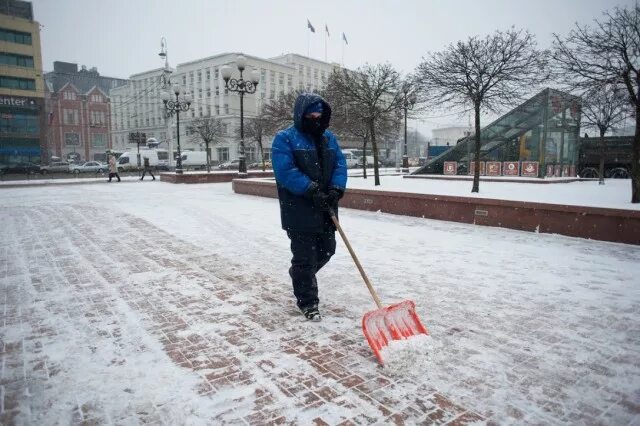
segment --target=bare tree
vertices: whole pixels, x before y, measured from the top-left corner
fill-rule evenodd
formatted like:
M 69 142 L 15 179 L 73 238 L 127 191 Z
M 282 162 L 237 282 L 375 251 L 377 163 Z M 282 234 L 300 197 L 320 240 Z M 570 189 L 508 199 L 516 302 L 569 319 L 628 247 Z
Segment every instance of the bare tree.
M 247 141 L 246 141 L 249 146 L 257 145 L 260 153 L 260 159 L 262 166 L 262 171 L 266 170 L 263 141 L 266 136 L 271 135 L 275 133 L 275 126 L 273 126 L 271 122 L 265 115 L 263 107 L 260 107 L 256 116 L 248 119 L 244 131 Z
M 496 112 L 501 108 L 521 101 L 524 94 L 531 91 L 531 87 L 546 79 L 547 52 L 536 49 L 535 37 L 527 31 L 512 29 L 505 32 L 498 31 L 483 38 L 475 37 L 449 45 L 444 51 L 433 53 L 418 66 L 416 75 L 423 92 L 423 97 L 434 105 L 464 108 L 472 107 L 475 114 L 475 169 L 472 192 L 479 192 L 480 130 L 480 114 L 482 109 Z
M 554 33 L 554 57 L 556 65 L 574 87 L 584 92 L 588 92 L 598 87 L 614 84 L 625 88 L 627 101 L 633 110 L 636 120 L 635 134 L 632 152 L 632 203 L 640 203 L 640 123 L 638 119 L 640 115 L 640 6 L 636 5 L 629 8 L 616 8 L 606 13 L 602 21 L 595 20 L 594 27 L 576 25 L 564 40 Z
M 600 149 L 599 184 L 604 184 L 604 172 L 605 150 L 606 150 L 604 137 L 607 132 L 613 128 L 627 117 L 629 112 L 628 102 L 623 91 L 620 87 L 613 85 L 606 85 L 594 87 L 588 92 L 584 93 L 582 107 L 582 118 L 586 127 L 592 127 L 598 129 L 600 140 Z
M 334 101 L 334 103 L 353 106 L 346 111 L 351 114 L 354 120 L 359 120 L 364 126 L 351 122 L 350 131 L 363 137 L 365 142 L 370 141 L 373 153 L 374 163 L 374 185 L 380 185 L 377 141 L 378 131 L 388 128 L 389 123 L 394 123 L 397 118 L 398 113 L 402 108 L 402 100 L 401 79 L 399 73 L 389 64 L 380 64 L 375 66 L 365 65 L 354 72 L 346 69 L 335 70 L 330 76 L 327 91 L 339 99 L 340 103 Z
M 293 110 L 296 99 L 303 92 L 299 90 L 294 90 L 281 95 L 275 99 L 267 101 L 263 106 L 261 111 L 267 131 L 267 133 L 275 133 L 292 125 L 293 121 Z
M 212 117 L 201 117 L 192 120 L 188 126 L 189 132 L 193 135 L 192 137 L 195 141 L 199 141 L 205 143 L 207 156 L 207 172 L 211 171 L 210 165 L 211 161 L 211 156 L 209 146 L 218 142 L 224 133 L 224 127 L 222 122 L 218 118 Z

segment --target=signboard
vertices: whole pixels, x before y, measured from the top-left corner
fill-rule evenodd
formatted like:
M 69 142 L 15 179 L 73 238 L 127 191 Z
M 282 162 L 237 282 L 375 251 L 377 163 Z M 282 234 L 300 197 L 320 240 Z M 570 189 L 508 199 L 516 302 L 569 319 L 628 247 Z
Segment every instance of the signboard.
M 560 165 L 555 165 L 554 172 L 554 177 L 561 177 L 561 172 L 562 170 Z
M 553 177 L 554 173 L 554 165 L 550 164 L 549 164 L 547 165 L 546 166 L 546 172 L 545 176 L 548 177 Z
M 501 164 L 500 162 L 488 161 L 486 164 L 486 174 L 489 176 L 500 176 L 501 174 Z
M 144 144 L 146 144 L 146 133 L 142 132 L 132 132 L 130 133 L 129 134 L 129 143 L 135 143 L 139 145 Z
M 531 177 L 538 177 L 539 171 L 539 162 L 535 161 L 523 161 L 522 164 L 522 176 Z
M 516 161 L 505 161 L 507 162 L 503 162 L 503 175 L 508 176 L 519 176 L 520 168 L 520 163 Z
M 444 174 L 447 175 L 456 175 L 457 173 L 457 162 L 453 161 L 445 161 L 444 164 Z
M 35 99 L 31 98 L 2 95 L 0 95 L 0 106 L 9 106 L 14 108 L 37 109 L 38 105 Z
M 475 161 L 471 161 L 470 163 L 469 172 L 470 175 L 474 175 L 475 171 L 475 166 L 476 162 Z M 485 164 L 484 160 L 479 162 L 480 166 L 480 175 L 485 175 Z

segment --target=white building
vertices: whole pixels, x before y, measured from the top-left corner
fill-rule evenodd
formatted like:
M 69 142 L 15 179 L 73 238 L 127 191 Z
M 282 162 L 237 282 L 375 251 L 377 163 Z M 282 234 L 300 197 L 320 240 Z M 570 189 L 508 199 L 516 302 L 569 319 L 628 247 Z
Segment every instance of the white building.
M 170 76 L 171 84 L 178 84 L 193 97 L 189 111 L 180 113 L 180 140 L 181 150 L 203 150 L 196 138 L 189 135 L 188 128 L 190 120 L 201 117 L 217 117 L 223 121 L 224 139 L 212 147 L 212 161 L 222 162 L 238 158 L 239 152 L 240 99 L 237 93 L 227 91 L 219 69 L 228 64 L 232 69 L 232 78 L 239 78 L 239 72 L 235 63 L 238 53 L 224 53 L 180 64 Z M 176 136 L 176 116 L 171 117 L 167 123 L 161 98 L 163 67 L 131 76 L 129 85 L 112 92 L 112 120 L 113 148 L 117 150 L 129 149 L 128 136 L 130 132 L 145 132 L 148 137 L 155 137 L 160 143 L 160 147 L 170 147 L 177 153 Z M 295 54 L 287 54 L 269 59 L 246 55 L 247 65 L 242 77 L 249 80 L 251 70 L 259 70 L 260 78 L 256 93 L 245 95 L 243 108 L 245 121 L 255 115 L 262 103 L 272 100 L 285 93 L 297 89 L 311 91 L 318 90 L 326 84 L 329 75 L 338 64 L 332 64 Z M 258 150 L 245 138 L 247 162 L 258 161 Z M 271 134 L 263 141 L 266 158 L 270 158 Z M 167 128 L 173 129 L 169 134 Z
M 437 129 L 432 129 L 432 135 L 431 146 L 455 146 L 458 140 L 472 134 L 473 130 L 472 128 L 463 126 L 453 126 L 451 127 L 445 127 Z

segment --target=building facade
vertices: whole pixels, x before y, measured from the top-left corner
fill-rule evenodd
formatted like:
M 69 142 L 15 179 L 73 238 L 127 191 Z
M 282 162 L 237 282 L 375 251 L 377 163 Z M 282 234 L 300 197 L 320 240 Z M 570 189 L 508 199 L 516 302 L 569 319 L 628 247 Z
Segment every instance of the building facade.
M 13 164 L 29 162 L 40 163 L 42 154 L 46 149 L 45 138 L 46 126 L 39 23 L 33 20 L 33 10 L 30 2 L 13 0 L 1 0 L 0 5 L 0 167 Z
M 451 126 L 436 129 L 432 129 L 432 139 L 430 143 L 433 146 L 452 146 L 456 145 L 458 141 L 473 134 L 473 129 L 468 126 Z
M 48 162 L 54 156 L 71 162 L 106 161 L 106 151 L 111 148 L 111 106 L 109 93 L 113 89 L 126 84 L 127 80 L 117 78 L 101 76 L 95 67 L 88 70 L 84 65 L 78 70 L 78 64 L 56 61 L 54 65 L 54 70 L 45 74 L 45 84 L 47 119 L 48 126 L 46 135 L 47 157 L 43 156 L 43 162 Z
M 240 101 L 239 94 L 227 91 L 221 73 L 222 66 L 227 65 L 233 69 L 232 78 L 239 78 L 239 72 L 235 64 L 236 58 L 241 53 L 225 53 L 180 64 L 169 73 L 169 82 L 164 79 L 165 69 L 161 68 L 130 76 L 130 84 L 112 91 L 112 147 L 117 150 L 129 150 L 128 135 L 132 132 L 144 132 L 147 136 L 156 138 L 160 143 L 159 147 L 168 149 L 174 153 L 173 159 L 177 151 L 176 116 L 166 118 L 161 93 L 165 90 L 170 91 L 170 85 L 178 84 L 193 97 L 189 111 L 180 113 L 180 140 L 181 150 L 204 150 L 203 144 L 189 132 L 189 125 L 192 120 L 203 117 L 215 117 L 221 120 L 223 128 L 223 137 L 212 146 L 212 162 L 220 163 L 238 158 L 239 152 Z M 242 77 L 248 79 L 252 70 L 258 70 L 260 78 L 256 93 L 245 95 L 243 107 L 245 122 L 255 116 L 264 103 L 295 89 L 314 91 L 324 87 L 330 74 L 337 65 L 294 54 L 288 54 L 269 59 L 246 55 L 247 65 Z M 258 161 L 259 151 L 255 143 L 245 138 L 247 162 Z M 268 140 L 263 140 L 266 158 L 270 159 L 270 144 L 272 135 L 267 135 Z

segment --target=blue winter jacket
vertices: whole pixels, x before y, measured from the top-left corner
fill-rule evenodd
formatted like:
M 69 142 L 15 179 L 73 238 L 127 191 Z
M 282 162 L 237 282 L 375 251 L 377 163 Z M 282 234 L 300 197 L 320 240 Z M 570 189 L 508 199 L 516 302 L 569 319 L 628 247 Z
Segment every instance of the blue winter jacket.
M 328 126 L 331 115 L 331 108 L 323 98 L 313 93 L 303 93 L 297 98 L 294 108 L 294 125 L 277 133 L 272 144 L 272 164 L 277 184 L 281 213 L 282 228 L 288 231 L 309 232 L 323 232 L 334 227 L 328 214 L 315 207 L 312 200 L 304 195 L 315 181 L 323 192 L 333 188 L 345 191 L 347 179 L 347 169 L 346 162 L 334 134 L 326 129 L 320 143 L 324 144 L 321 149 L 317 149 L 316 144 L 310 135 L 302 132 L 305 109 L 310 105 L 319 101 L 323 104 L 322 120 Z M 322 163 L 318 161 L 318 152 L 323 153 Z

